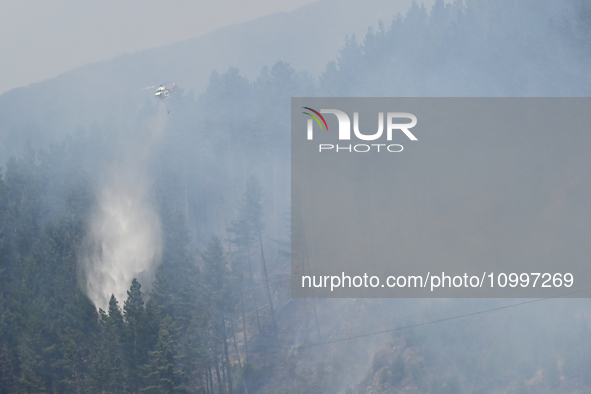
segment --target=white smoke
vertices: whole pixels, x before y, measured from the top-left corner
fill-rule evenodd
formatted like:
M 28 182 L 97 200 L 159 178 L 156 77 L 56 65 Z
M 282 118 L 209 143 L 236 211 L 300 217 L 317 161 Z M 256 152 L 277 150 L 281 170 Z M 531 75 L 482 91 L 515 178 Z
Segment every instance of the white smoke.
M 151 201 L 150 180 L 148 176 L 147 164 L 151 148 L 165 129 L 166 113 L 159 113 L 156 119 L 151 119 L 147 134 L 131 136 L 131 141 L 117 141 L 121 149 L 115 162 L 104 172 L 97 190 L 96 204 L 90 220 L 82 251 L 81 266 L 81 279 L 87 294 L 96 306 L 106 310 L 112 293 L 121 305 L 127 298 L 127 292 L 133 278 L 138 278 L 144 287 L 149 286 L 153 280 L 155 268 L 160 263 L 162 248 L 162 238 L 159 217 Z

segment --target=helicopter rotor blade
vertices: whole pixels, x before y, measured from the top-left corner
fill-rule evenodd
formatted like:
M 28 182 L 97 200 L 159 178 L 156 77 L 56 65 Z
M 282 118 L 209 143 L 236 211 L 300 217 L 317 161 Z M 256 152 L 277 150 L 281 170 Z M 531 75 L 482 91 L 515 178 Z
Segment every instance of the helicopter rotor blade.
M 142 89 L 139 89 L 139 91 L 147 90 L 148 89 L 152 89 L 158 87 L 158 85 L 154 85 L 154 86 L 147 87 Z M 164 87 L 165 89 L 170 90 L 172 89 L 170 89 L 166 88 L 166 85 L 172 82 L 167 82 L 159 85 L 160 87 Z M 172 90 L 175 90 L 174 89 L 174 84 L 173 82 L 173 86 Z

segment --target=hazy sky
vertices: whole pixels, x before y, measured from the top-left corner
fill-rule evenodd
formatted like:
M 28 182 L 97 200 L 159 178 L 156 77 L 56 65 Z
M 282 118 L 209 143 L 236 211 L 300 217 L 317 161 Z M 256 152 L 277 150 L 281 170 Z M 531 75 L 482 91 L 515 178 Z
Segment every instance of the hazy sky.
M 280 11 L 289 11 L 315 0 L 259 0 L 253 1 L 229 0 L 203 1 L 187 0 L 134 0 L 118 1 L 112 0 L 92 1 L 58 0 L 0 0 L 0 93 L 16 87 L 23 86 L 49 78 L 87 63 L 110 58 L 125 52 L 134 52 L 195 37 L 216 29 Z

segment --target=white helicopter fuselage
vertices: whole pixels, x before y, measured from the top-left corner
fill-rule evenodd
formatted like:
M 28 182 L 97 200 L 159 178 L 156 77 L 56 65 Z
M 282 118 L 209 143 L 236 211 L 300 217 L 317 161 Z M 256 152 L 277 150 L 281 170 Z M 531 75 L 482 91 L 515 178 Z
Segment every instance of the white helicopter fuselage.
M 171 92 L 175 90 L 175 85 L 174 82 L 172 88 L 169 89 L 162 85 L 158 88 L 155 94 L 156 99 L 157 98 L 161 98 L 162 99 L 170 97 L 169 92 Z
M 159 87 L 155 94 L 156 99 L 157 98 L 165 98 L 169 97 L 169 95 L 167 89 L 163 87 Z
M 166 105 L 166 101 L 163 100 L 170 97 L 169 93 L 174 91 L 176 86 L 175 82 L 170 89 L 163 85 L 162 85 L 157 89 L 155 94 L 155 98 L 160 99 L 161 99 L 165 106 L 167 110 L 167 113 L 169 113 L 168 106 Z M 149 87 L 152 88 L 154 87 Z

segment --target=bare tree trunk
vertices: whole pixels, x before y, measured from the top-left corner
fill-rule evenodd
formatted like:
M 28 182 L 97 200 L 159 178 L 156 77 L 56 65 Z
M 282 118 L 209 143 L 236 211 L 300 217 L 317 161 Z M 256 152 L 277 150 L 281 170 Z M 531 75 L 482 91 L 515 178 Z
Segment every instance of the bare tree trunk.
M 246 328 L 245 315 L 245 308 L 244 303 L 243 288 L 241 284 L 241 297 L 242 315 L 243 331 L 244 339 L 245 359 L 246 364 L 250 363 L 249 362 L 248 353 L 248 341 Z M 235 335 L 234 337 L 234 342 L 235 340 Z
M 260 231 L 258 231 L 258 235 L 260 248 L 261 261 L 263 270 L 265 285 L 266 290 L 269 302 L 271 317 L 272 321 L 273 331 L 277 331 L 277 326 L 275 318 L 274 311 L 269 285 L 267 272 L 265 259 L 263 246 L 262 239 L 262 235 Z
M 236 352 L 239 366 L 243 384 L 245 392 L 245 394 L 248 394 L 248 391 L 244 375 L 244 370 L 242 366 L 240 354 L 237 346 L 236 335 L 233 322 L 231 322 L 232 328 L 233 338 L 232 336 L 234 348 Z M 248 363 L 248 361 L 246 358 L 246 363 Z M 245 334 L 245 339 L 246 337 L 246 332 Z
M 321 335 L 319 325 L 318 315 L 317 312 L 316 301 L 317 300 L 313 299 L 313 303 L 315 319 L 317 331 L 318 336 L 318 340 L 321 341 Z
M 226 361 L 221 365 L 225 365 L 225 368 L 227 372 L 227 378 L 228 390 L 229 394 L 233 394 L 233 388 L 231 372 L 230 367 L 230 362 L 228 352 L 227 340 L 225 323 L 223 317 L 222 320 L 222 338 L 223 342 L 225 359 Z
M 186 224 L 188 227 L 190 226 L 189 219 L 188 194 L 188 189 L 186 171 L 186 165 L 184 162 L 183 167 L 184 188 L 184 202 L 185 218 Z
M 227 381 L 225 364 L 223 350 L 224 349 L 220 348 L 221 368 L 222 380 L 223 388 L 223 392 L 226 393 L 227 391 Z
M 208 390 L 210 394 L 214 394 L 214 386 L 212 373 L 211 369 L 211 365 L 208 365 L 206 369 L 206 375 L 208 386 Z
M 255 314 L 256 314 L 258 330 L 259 334 L 261 333 L 261 328 L 259 314 L 258 309 L 258 305 L 256 297 L 256 292 L 257 291 L 253 290 L 253 301 L 255 304 Z M 248 265 L 251 284 L 251 286 L 254 282 L 252 270 L 252 266 L 250 256 L 250 247 L 247 242 L 247 261 Z
M 306 344 L 310 344 L 309 325 L 308 308 L 307 303 L 307 299 L 305 298 L 303 299 L 304 303 L 305 322 L 306 338 Z
M 217 356 L 215 358 L 215 365 L 216 375 L 218 383 L 218 393 L 220 394 L 224 394 L 223 385 L 218 363 Z
M 317 315 L 316 301 L 317 300 L 313 299 L 313 307 L 318 337 L 318 340 L 321 341 L 321 334 L 319 326 L 318 313 Z M 309 267 L 309 262 L 307 254 L 307 246 L 305 238 L 305 236 L 303 241 L 304 243 L 304 271 L 307 265 L 309 271 L 311 271 Z
M 275 239 L 279 239 L 278 233 L 279 229 L 278 229 L 277 206 L 277 187 L 278 189 L 277 182 L 277 164 L 276 153 L 273 157 L 274 179 L 273 202 L 273 215 L 274 225 Z

